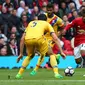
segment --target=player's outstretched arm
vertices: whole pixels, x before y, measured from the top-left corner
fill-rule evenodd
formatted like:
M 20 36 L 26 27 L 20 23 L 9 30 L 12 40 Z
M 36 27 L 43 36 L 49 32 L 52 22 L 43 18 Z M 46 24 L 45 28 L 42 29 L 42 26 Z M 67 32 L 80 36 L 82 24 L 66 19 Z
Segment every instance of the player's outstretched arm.
M 59 40 L 55 33 L 52 33 L 51 35 L 55 43 L 56 43 L 60 50 L 60 52 L 63 58 L 67 57 L 66 56 L 63 52 L 62 48 L 59 42 Z
M 24 43 L 25 33 L 24 33 L 20 41 L 20 53 L 17 59 L 17 64 L 23 56 Z

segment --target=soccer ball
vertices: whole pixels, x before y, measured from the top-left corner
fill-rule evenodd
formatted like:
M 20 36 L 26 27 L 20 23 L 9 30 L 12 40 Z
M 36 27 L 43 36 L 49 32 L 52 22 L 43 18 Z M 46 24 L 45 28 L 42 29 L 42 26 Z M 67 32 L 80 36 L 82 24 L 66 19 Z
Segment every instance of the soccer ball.
M 65 76 L 73 76 L 74 73 L 74 69 L 70 66 L 66 68 L 64 72 L 65 74 Z

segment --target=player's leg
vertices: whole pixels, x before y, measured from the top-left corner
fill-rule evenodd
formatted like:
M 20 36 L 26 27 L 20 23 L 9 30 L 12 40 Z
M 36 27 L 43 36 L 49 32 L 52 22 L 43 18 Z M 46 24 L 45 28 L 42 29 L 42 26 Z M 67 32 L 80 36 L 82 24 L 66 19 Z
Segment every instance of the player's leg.
M 34 56 L 34 47 L 31 45 L 26 44 L 26 48 L 28 56 L 25 58 L 19 71 L 17 75 L 16 74 L 16 78 L 21 78 L 24 71 L 27 66 L 29 65 L 30 61 Z
M 52 46 L 53 53 L 55 54 L 57 63 L 58 65 L 60 63 L 60 59 L 61 55 L 57 53 L 61 53 L 60 52 L 56 44 L 54 43 Z M 64 43 L 59 39 L 61 46 L 62 48 L 64 44 Z
M 40 66 L 44 60 L 44 56 L 46 55 L 41 55 L 38 59 L 37 65 L 36 66 L 30 74 L 31 75 L 35 75 L 40 67 Z
M 24 60 L 20 69 L 17 75 L 16 74 L 16 78 L 21 78 L 24 71 L 29 64 L 31 59 L 32 59 L 34 55 L 30 56 L 27 56 Z
M 46 62 L 45 67 L 46 69 L 51 70 L 52 68 L 51 64 L 50 63 L 50 57 L 49 60 Z
M 58 73 L 58 69 L 56 60 L 55 53 L 54 55 L 50 46 L 49 47 L 48 56 L 49 54 L 50 56 L 50 62 L 54 72 L 56 78 L 62 78 L 62 76 Z M 43 46 L 41 44 L 42 48 L 42 50 L 40 46 L 40 50 L 41 54 L 44 54 L 46 52 L 45 49 L 48 49 L 48 47 L 47 48 L 45 43 Z M 36 69 L 32 71 L 31 74 L 33 74 L 33 76 L 38 69 L 40 65 L 39 61 L 38 64 L 35 68 Z M 47 45 L 48 46 L 48 42 Z
M 85 55 L 81 58 L 83 58 L 83 68 L 85 68 Z
M 61 63 L 60 62 L 60 59 L 61 55 L 59 54 L 53 54 L 55 55 L 57 64 Z
M 77 64 L 77 67 L 82 68 L 83 62 L 80 51 L 81 45 L 80 45 L 74 48 L 74 54 L 75 60 Z
M 82 57 L 75 59 L 77 66 L 75 67 L 79 68 L 82 68 L 83 66 L 83 61 Z
M 54 55 L 50 55 L 50 63 L 53 69 L 54 75 L 56 78 L 63 78 L 63 76 L 59 74 L 58 68 L 55 56 Z
M 81 55 L 83 59 L 83 68 L 85 68 L 85 44 L 82 44 L 81 51 Z M 85 73 L 83 76 L 85 77 Z
M 45 67 L 48 69 L 51 69 L 52 67 L 50 63 L 50 57 L 47 63 L 46 61 L 46 63 Z M 60 59 L 61 55 L 59 54 L 55 54 L 57 64 L 61 63 L 60 62 Z M 48 56 L 48 55 L 47 54 L 47 56 Z
M 81 47 L 80 51 L 83 61 L 83 67 L 85 67 L 85 44 L 82 44 Z
M 52 51 L 54 52 L 56 59 L 58 65 L 60 63 L 60 59 L 61 55 L 59 54 L 55 54 L 54 49 L 56 45 L 52 40 L 48 40 L 49 47 L 50 45 L 52 49 Z M 46 66 L 48 67 L 46 67 L 47 69 L 52 68 L 50 64 L 50 57 L 49 59 Z M 56 49 L 55 48 L 55 50 L 56 50 Z M 58 50 L 58 49 L 57 48 L 57 50 Z M 48 54 L 47 55 L 48 57 Z
M 83 66 L 85 69 L 85 44 L 82 44 L 80 54 L 81 52 L 81 55 L 83 59 Z M 83 76 L 85 77 L 85 73 Z
M 56 58 L 54 53 L 53 55 L 52 48 L 49 46 L 48 54 L 50 55 L 50 63 L 53 69 L 54 74 L 56 78 L 61 78 L 64 77 L 60 75 L 58 71 L 58 68 Z
M 46 53 L 48 50 L 48 44 L 46 40 L 42 39 L 41 39 L 37 41 L 38 43 L 38 44 L 37 48 L 40 53 L 40 57 L 39 58 L 36 66 L 30 74 L 33 75 L 37 74 L 36 73 L 43 61 Z
M 57 62 L 57 60 L 55 60 L 60 58 L 60 55 L 57 55 L 53 53 L 52 48 L 54 45 L 53 43 L 49 43 L 48 45 L 49 45 L 47 54 L 50 56 L 50 63 L 53 69 L 54 74 L 56 78 L 60 78 L 64 77 L 60 75 L 58 71 Z

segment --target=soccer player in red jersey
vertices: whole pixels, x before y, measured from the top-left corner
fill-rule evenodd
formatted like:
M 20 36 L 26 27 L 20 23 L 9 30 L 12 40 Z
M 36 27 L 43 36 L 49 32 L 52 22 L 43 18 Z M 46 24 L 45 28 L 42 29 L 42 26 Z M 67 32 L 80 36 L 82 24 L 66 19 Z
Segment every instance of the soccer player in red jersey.
M 83 58 L 84 61 L 85 59 L 85 8 L 83 8 L 81 12 L 82 16 L 73 20 L 73 21 L 64 28 L 63 33 L 64 33 L 69 29 L 72 27 L 76 29 L 76 32 L 74 42 L 74 53 L 75 59 L 77 64 L 81 64 Z

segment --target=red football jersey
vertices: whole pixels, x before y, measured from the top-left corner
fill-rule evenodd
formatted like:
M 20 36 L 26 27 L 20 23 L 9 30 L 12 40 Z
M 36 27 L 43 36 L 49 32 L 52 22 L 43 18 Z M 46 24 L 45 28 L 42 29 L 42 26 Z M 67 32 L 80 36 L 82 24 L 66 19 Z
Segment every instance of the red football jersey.
M 74 44 L 75 47 L 83 43 L 85 43 L 85 21 L 84 23 L 82 17 L 80 17 L 75 19 L 74 19 L 71 23 L 66 26 L 65 29 L 66 30 L 70 29 L 72 27 L 76 29 L 76 33 L 75 37 Z

